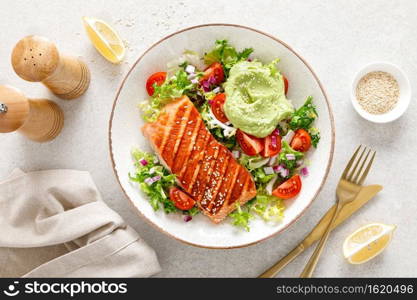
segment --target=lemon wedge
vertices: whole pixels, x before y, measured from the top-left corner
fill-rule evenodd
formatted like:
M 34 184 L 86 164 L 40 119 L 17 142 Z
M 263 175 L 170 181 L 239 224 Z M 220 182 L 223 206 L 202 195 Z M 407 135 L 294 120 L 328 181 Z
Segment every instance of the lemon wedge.
M 87 32 L 88 37 L 98 52 L 105 58 L 109 61 L 116 64 L 121 62 L 124 57 L 125 53 L 125 48 L 124 44 L 122 40 L 112 27 L 105 22 L 101 20 L 87 17 L 83 17 L 84 26 Z
M 343 246 L 343 253 L 346 259 L 352 264 L 361 264 L 370 260 L 378 255 L 387 247 L 391 240 L 393 233 L 396 228 L 396 225 L 387 225 L 379 223 L 373 223 L 361 227 L 345 239 Z

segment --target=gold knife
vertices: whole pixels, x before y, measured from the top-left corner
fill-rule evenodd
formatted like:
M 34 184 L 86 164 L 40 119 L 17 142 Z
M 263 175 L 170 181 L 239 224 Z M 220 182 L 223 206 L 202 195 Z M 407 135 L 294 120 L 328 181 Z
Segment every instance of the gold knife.
M 322 236 L 331 218 L 336 207 L 334 204 L 327 212 L 315 227 L 299 245 L 274 265 L 259 276 L 258 278 L 272 278 L 276 276 L 278 272 L 282 269 Z M 345 206 L 340 212 L 336 219 L 332 230 L 348 218 L 355 212 L 358 210 L 384 188 L 380 185 L 371 185 L 362 187 L 362 188 L 355 200 Z

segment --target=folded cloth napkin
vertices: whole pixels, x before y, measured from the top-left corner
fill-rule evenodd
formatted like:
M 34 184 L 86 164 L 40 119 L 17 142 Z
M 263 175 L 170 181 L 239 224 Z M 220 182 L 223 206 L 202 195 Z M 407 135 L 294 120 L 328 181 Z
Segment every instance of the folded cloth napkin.
M 155 252 L 139 236 L 133 229 L 125 224 L 121 217 L 107 206 L 102 200 L 99 193 L 88 172 L 69 170 L 53 170 L 25 173 L 16 169 L 8 178 L 0 183 L 0 277 L 147 277 L 161 271 Z

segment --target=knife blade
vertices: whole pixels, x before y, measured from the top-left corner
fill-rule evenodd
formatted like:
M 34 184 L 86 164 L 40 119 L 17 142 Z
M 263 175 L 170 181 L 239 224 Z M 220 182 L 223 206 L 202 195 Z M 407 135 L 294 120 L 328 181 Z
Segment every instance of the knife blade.
M 325 230 L 331 218 L 336 207 L 334 204 L 326 213 L 308 235 L 304 239 L 301 243 L 288 254 L 269 269 L 260 275 L 259 278 L 272 278 L 289 263 L 321 237 Z M 358 210 L 384 188 L 380 185 L 370 185 L 362 187 L 362 188 L 355 200 L 343 207 L 336 219 L 334 224 L 333 229 L 349 218 L 352 214 Z

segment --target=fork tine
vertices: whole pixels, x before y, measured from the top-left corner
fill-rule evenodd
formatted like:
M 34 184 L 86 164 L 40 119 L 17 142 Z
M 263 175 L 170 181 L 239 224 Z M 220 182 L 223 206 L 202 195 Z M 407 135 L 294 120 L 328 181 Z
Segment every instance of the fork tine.
M 376 152 L 374 151 L 372 156 L 367 166 L 367 167 L 364 172 L 360 179 L 358 184 L 361 185 L 362 185 L 368 174 L 372 165 L 374 158 L 376 154 Z
M 359 147 L 358 145 L 358 147 L 350 160 L 348 164 L 345 168 L 343 173 L 342 176 L 343 179 L 346 179 L 347 174 L 348 174 L 351 167 L 358 153 L 362 146 L 361 144 Z
M 356 161 L 353 167 L 353 170 L 347 175 L 346 180 L 350 181 L 354 181 L 351 179 L 353 178 L 360 163 L 361 162 L 364 155 L 367 150 L 367 147 L 365 146 L 363 146 L 363 148 L 359 157 Z M 368 153 L 369 155 L 369 150 Z
M 365 149 L 368 150 L 363 152 L 367 152 L 365 158 L 362 160 L 361 161 L 362 155 L 361 156 L 357 162 L 355 169 L 356 171 L 356 167 L 360 165 L 360 167 L 358 171 L 355 174 L 353 171 L 350 177 L 350 181 L 356 184 L 358 184 L 359 178 L 362 172 L 362 171 L 367 163 L 368 158 L 371 152 L 372 152 L 371 149 Z

